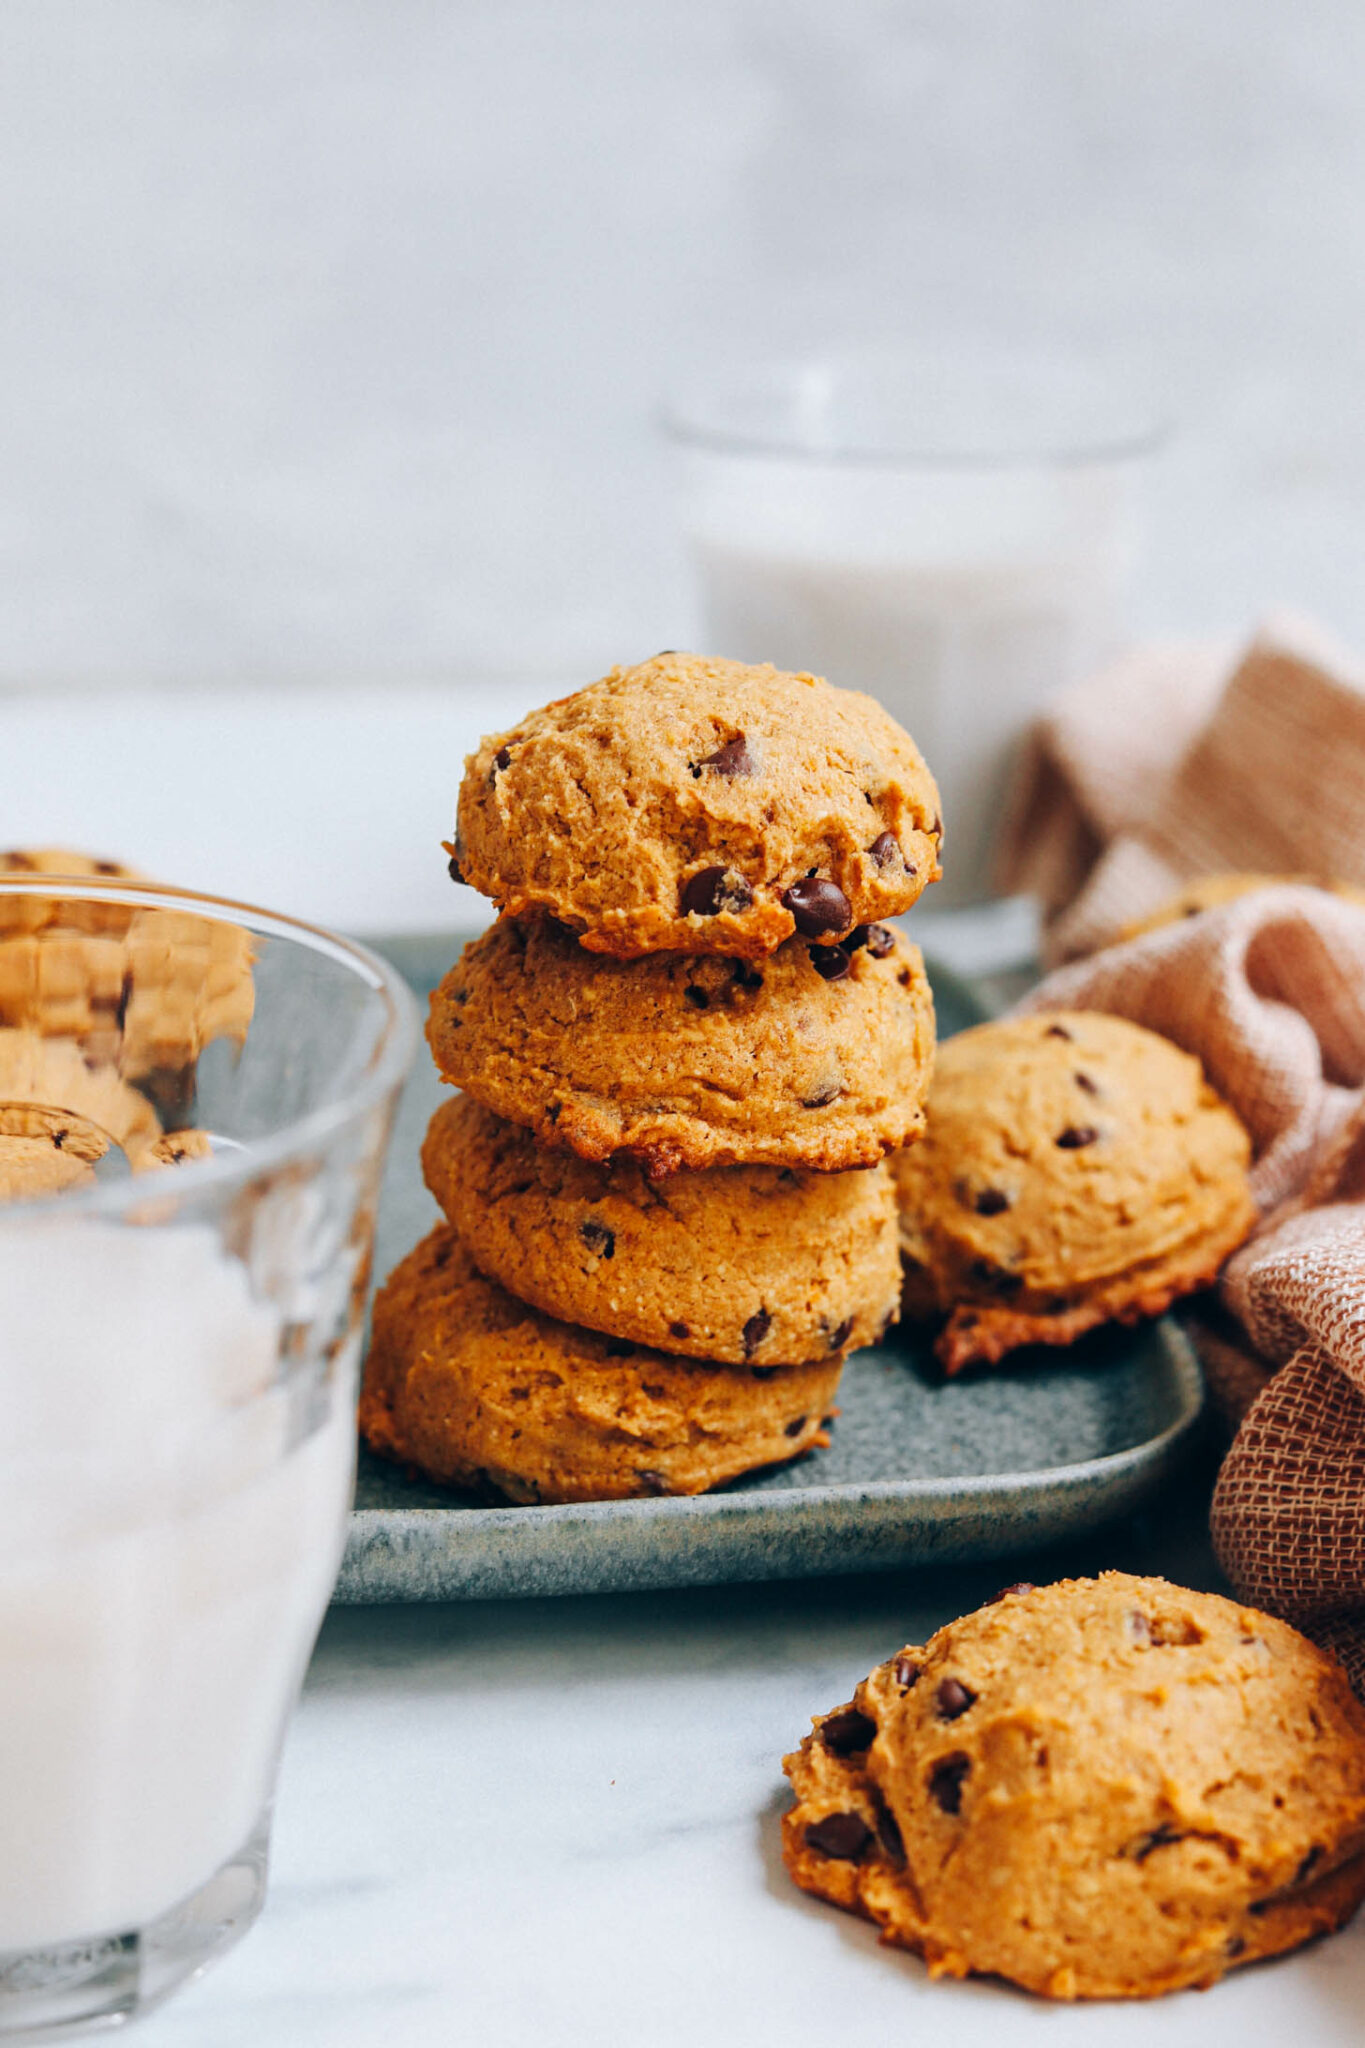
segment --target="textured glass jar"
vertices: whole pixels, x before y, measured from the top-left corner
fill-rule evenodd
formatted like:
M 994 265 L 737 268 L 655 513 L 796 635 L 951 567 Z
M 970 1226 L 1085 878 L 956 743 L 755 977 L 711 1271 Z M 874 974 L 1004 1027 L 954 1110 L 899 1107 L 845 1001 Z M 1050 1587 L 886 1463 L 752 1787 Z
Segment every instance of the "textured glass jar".
M 34 876 L 0 880 L 0 1195 L 0 1630 L 0 2037 L 129 2017 L 185 1981 L 247 1930 L 263 1900 L 270 1806 L 281 1741 L 340 1560 L 353 1474 L 355 1394 L 379 1180 L 396 1095 L 416 1045 L 415 1004 L 399 976 L 361 948 L 280 918 L 168 890 Z

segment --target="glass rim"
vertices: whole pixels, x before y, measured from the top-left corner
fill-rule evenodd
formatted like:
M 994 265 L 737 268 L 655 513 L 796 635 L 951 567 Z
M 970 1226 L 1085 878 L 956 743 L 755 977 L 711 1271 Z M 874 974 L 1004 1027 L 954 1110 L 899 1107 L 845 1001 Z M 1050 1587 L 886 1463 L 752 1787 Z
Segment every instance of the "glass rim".
M 854 432 L 819 439 L 811 434 L 736 423 L 726 412 L 745 395 L 796 399 L 800 382 L 819 372 L 830 378 L 861 370 L 904 372 L 929 363 L 971 364 L 971 353 L 907 349 L 833 350 L 825 356 L 764 358 L 718 366 L 715 372 L 691 378 L 664 395 L 654 410 L 655 424 L 666 438 L 681 448 L 807 466 L 982 472 L 1073 469 L 1135 461 L 1155 454 L 1170 438 L 1173 422 L 1167 408 L 1131 389 L 1126 403 L 1116 405 L 1116 424 L 1109 430 L 1038 432 L 1001 447 L 971 446 L 967 435 L 917 436 L 892 432 L 882 441 Z M 1016 371 L 1043 362 L 1052 370 L 1074 368 L 1078 375 L 1106 372 L 1118 388 L 1118 366 L 1105 361 L 1001 354 L 992 366 Z
M 376 1106 L 405 1079 L 419 1041 L 419 1013 L 416 998 L 399 970 L 365 945 L 302 919 L 204 892 L 119 878 L 33 873 L 0 873 L 0 900 L 34 897 L 96 902 L 201 915 L 219 923 L 233 923 L 261 936 L 288 940 L 352 970 L 381 1000 L 386 1011 L 377 1046 L 361 1077 L 337 1101 L 318 1106 L 236 1151 L 178 1163 L 171 1174 L 144 1173 L 46 1197 L 0 1204 L 0 1229 L 55 1215 L 118 1216 L 182 1189 L 195 1194 L 242 1185 L 308 1151 L 320 1147 Z

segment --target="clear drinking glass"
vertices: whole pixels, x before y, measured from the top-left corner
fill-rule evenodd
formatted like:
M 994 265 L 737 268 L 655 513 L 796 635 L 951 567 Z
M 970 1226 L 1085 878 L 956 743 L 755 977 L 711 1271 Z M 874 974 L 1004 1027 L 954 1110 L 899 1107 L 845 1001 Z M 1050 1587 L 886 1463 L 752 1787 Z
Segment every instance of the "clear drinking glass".
M 271 1798 L 282 1737 L 338 1567 L 353 1476 L 355 1391 L 380 1171 L 396 1094 L 416 1046 L 415 1004 L 396 972 L 357 946 L 278 917 L 171 890 L 35 876 L 0 880 L 0 1197 L 0 1650 L 0 2037 L 129 2018 L 186 1981 L 248 1929 L 263 1900 Z
M 1160 425 L 1132 375 L 1113 366 L 1020 354 L 865 349 L 815 361 L 758 365 L 681 392 L 665 409 L 664 422 L 683 462 L 685 532 L 700 584 L 707 652 L 817 672 L 878 697 L 915 737 L 940 783 L 946 828 L 940 904 L 979 901 L 990 892 L 990 847 L 1013 754 L 1022 731 L 1051 692 L 1081 677 L 1122 643 L 1139 531 L 1138 478 L 1161 438 Z

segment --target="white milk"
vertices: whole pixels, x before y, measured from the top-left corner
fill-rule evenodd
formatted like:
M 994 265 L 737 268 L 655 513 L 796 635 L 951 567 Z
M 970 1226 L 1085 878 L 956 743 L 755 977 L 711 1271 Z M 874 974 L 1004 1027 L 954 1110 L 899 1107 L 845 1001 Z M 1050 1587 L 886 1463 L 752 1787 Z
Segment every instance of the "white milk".
M 938 902 L 978 900 L 990 891 L 990 848 L 1012 760 L 1022 733 L 1051 692 L 1080 678 L 1114 650 L 1131 553 L 1128 476 L 1122 471 L 886 471 L 713 456 L 694 466 L 691 544 L 703 592 L 707 650 L 736 658 L 819 672 L 838 684 L 872 693 L 912 733 L 940 785 L 945 823 L 945 883 L 934 893 Z
M 250 1297 L 244 1271 L 203 1227 L 134 1228 L 74 1219 L 0 1233 L 0 1656 L 0 1951 L 139 1929 L 195 1890 L 247 1841 L 270 1797 L 282 1733 L 337 1567 L 354 1451 L 349 1361 L 337 1361 L 319 1425 L 292 1449 L 291 1395 L 276 1384 L 279 1316 Z

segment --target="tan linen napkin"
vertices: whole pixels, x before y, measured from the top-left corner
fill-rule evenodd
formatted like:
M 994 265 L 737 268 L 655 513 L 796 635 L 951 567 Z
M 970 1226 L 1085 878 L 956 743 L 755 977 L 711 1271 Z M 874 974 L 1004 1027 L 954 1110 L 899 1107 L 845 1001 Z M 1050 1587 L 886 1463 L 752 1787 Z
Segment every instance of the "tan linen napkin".
M 1035 892 L 1044 906 L 1046 957 L 1055 962 L 1087 954 L 1167 899 L 1191 876 L 1232 871 L 1293 874 L 1365 885 L 1365 676 L 1344 652 L 1304 621 L 1282 616 L 1265 625 L 1237 659 L 1215 644 L 1185 643 L 1140 650 L 1057 701 L 1031 735 L 1016 777 L 997 856 L 998 879 L 1005 890 Z
M 1130 1017 L 1192 1051 L 1253 1135 L 1253 1187 L 1262 1219 L 1250 1242 L 1229 1262 L 1220 1290 L 1225 1322 L 1200 1333 L 1206 1370 L 1225 1407 L 1243 1416 L 1214 1493 L 1212 1528 L 1219 1559 L 1241 1595 L 1331 1642 L 1365 1692 L 1365 909 L 1307 886 L 1270 888 L 1114 947 L 1053 973 L 1020 1007 L 1088 1007 Z

